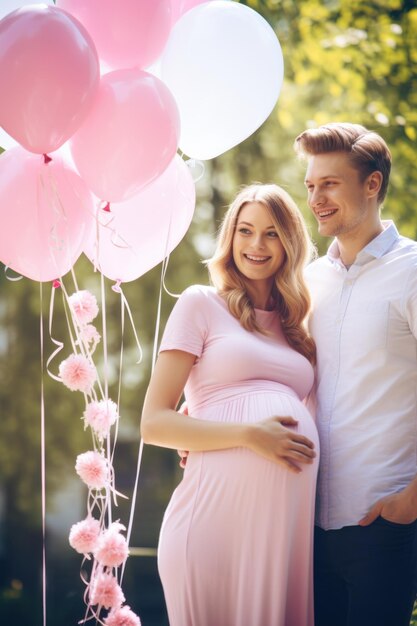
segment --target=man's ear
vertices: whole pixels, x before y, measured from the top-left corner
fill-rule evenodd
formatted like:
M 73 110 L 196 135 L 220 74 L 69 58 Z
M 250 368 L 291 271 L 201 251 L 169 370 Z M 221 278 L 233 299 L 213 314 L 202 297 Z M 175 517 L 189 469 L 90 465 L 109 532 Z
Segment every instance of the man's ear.
M 368 193 L 369 197 L 373 197 L 377 196 L 381 188 L 383 180 L 383 174 L 379 171 L 374 171 L 367 179 L 367 185 Z

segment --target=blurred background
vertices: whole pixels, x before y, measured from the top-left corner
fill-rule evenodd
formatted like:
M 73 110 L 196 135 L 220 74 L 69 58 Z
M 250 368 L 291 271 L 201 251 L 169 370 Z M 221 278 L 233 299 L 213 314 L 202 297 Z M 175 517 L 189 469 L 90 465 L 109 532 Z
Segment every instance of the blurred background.
M 268 120 L 253 136 L 220 157 L 204 163 L 204 174 L 197 183 L 197 203 L 194 220 L 186 236 L 171 256 L 165 279 L 167 290 L 178 294 L 190 284 L 209 282 L 201 260 L 210 256 L 220 218 L 240 185 L 255 182 L 275 182 L 287 188 L 300 205 L 321 254 L 328 244 L 319 238 L 306 206 L 303 182 L 304 168 L 295 159 L 292 146 L 294 139 L 303 129 L 331 121 L 352 121 L 378 131 L 387 141 L 393 154 L 393 169 L 389 193 L 383 211 L 384 217 L 394 219 L 402 234 L 417 239 L 417 177 L 416 156 L 417 122 L 417 10 L 414 0 L 249 0 L 245 2 L 265 17 L 274 29 L 283 49 L 285 72 L 283 87 L 277 105 Z M 43 312 L 46 359 L 54 348 L 46 329 L 51 286 L 24 279 L 13 283 L 0 271 L 0 622 L 5 626 L 41 625 L 42 619 L 41 446 L 40 440 L 41 390 L 40 319 Z M 71 525 L 85 516 L 86 489 L 74 472 L 75 457 L 90 446 L 90 435 L 84 431 L 80 419 L 84 409 L 82 394 L 73 394 L 44 374 L 46 438 L 47 535 L 46 539 L 48 624 L 74 624 L 84 617 L 83 584 L 80 577 L 81 557 L 68 546 L 68 533 Z M 142 462 L 131 543 L 133 553 L 127 561 L 123 587 L 127 602 L 140 616 L 143 626 L 167 626 L 162 590 L 157 573 L 155 550 L 164 509 L 181 475 L 176 452 L 145 446 Z M 116 488 L 128 497 L 113 511 L 113 518 L 128 523 L 139 445 L 139 425 L 143 398 L 150 373 L 162 269 L 158 266 L 141 278 L 123 286 L 144 351 L 143 363 L 137 365 L 137 348 L 131 327 L 125 324 L 120 428 L 115 457 Z M 105 279 L 109 365 L 109 396 L 116 396 L 121 341 L 120 296 L 111 290 L 111 282 Z M 74 268 L 80 288 L 90 290 L 100 298 L 100 278 L 86 258 L 81 257 Z M 61 299 L 57 290 L 53 336 L 66 342 L 68 333 Z M 176 299 L 163 290 L 161 329 Z M 65 283 L 69 292 L 73 291 L 70 277 Z

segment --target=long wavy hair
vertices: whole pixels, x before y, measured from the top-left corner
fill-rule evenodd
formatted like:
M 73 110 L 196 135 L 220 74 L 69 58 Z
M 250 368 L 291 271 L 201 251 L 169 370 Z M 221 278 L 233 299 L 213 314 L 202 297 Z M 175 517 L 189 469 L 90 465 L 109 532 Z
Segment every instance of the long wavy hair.
M 242 189 L 230 206 L 225 215 L 219 230 L 216 249 L 214 255 L 206 261 L 211 281 L 219 293 L 226 301 L 230 312 L 246 330 L 264 332 L 257 324 L 254 307 L 247 290 L 247 280 L 238 270 L 233 258 L 233 242 L 238 216 L 243 206 L 250 202 L 258 202 L 267 209 L 285 251 L 284 261 L 276 274 L 271 294 L 274 309 L 278 312 L 287 341 L 297 351 L 303 355 L 311 362 L 315 362 L 315 344 L 307 330 L 306 321 L 310 308 L 310 297 L 303 276 L 305 265 L 317 254 L 308 234 L 302 214 L 288 193 L 279 186 L 272 184 L 252 184 Z

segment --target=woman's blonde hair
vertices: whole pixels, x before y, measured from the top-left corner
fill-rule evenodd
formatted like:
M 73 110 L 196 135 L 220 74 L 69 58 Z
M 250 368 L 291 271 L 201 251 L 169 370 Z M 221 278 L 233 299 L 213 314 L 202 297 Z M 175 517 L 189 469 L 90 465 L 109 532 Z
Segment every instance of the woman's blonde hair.
M 252 184 L 242 189 L 230 206 L 225 215 L 220 228 L 214 255 L 206 262 L 212 283 L 225 299 L 232 315 L 238 319 L 243 327 L 250 331 L 263 332 L 256 320 L 254 307 L 247 292 L 246 280 L 236 267 L 233 257 L 233 240 L 239 213 L 243 206 L 250 202 L 258 202 L 268 210 L 285 251 L 284 262 L 277 272 L 271 295 L 276 309 L 280 316 L 284 333 L 290 345 L 314 364 L 315 360 L 315 345 L 306 328 L 305 322 L 310 309 L 310 299 L 303 275 L 303 271 L 306 265 L 315 255 L 315 249 L 308 234 L 302 214 L 288 193 L 279 186 L 272 184 Z

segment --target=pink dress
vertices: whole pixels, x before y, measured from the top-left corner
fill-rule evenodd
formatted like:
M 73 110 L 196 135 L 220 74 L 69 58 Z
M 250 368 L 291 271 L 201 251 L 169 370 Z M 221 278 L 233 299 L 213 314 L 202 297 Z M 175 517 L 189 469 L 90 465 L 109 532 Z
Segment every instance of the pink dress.
M 158 563 L 171 626 L 313 626 L 312 546 L 315 491 L 318 455 L 313 465 L 303 465 L 303 471 L 297 475 L 245 448 L 235 448 L 219 451 L 190 453 L 182 480 L 174 492 L 164 516 L 159 542 Z M 237 423 L 258 421 L 271 416 L 292 416 L 298 420 L 297 431 L 313 440 L 318 451 L 317 431 L 310 413 L 302 402 L 313 384 L 313 370 L 307 359 L 288 346 L 275 312 L 256 310 L 258 322 L 274 335 L 247 332 L 229 312 L 226 304 L 211 287 L 193 286 L 186 290 L 177 302 L 167 324 L 160 350 L 177 349 L 192 353 L 198 357 L 189 377 L 185 391 L 190 415 L 198 419 Z

